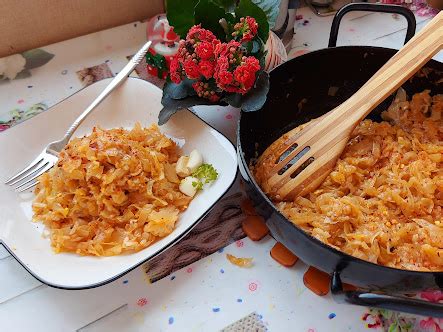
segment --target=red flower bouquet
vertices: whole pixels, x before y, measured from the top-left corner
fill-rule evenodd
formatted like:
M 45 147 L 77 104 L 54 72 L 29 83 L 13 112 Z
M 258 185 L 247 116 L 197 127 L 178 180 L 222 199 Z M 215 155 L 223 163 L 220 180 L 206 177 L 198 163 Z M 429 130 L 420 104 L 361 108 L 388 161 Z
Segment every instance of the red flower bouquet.
M 230 1 L 202 0 L 198 1 L 186 0 L 169 0 L 167 3 L 169 23 L 174 26 L 174 31 L 183 38 L 180 42 L 178 52 L 170 62 L 168 79 L 163 89 L 162 103 L 164 107 L 160 113 L 159 124 L 165 123 L 178 110 L 197 105 L 229 104 L 235 107 L 239 107 L 244 111 L 255 111 L 261 108 L 265 102 L 267 93 L 269 89 L 269 76 L 264 70 L 264 60 L 265 56 L 264 43 L 267 39 L 269 31 L 269 25 L 267 13 L 250 0 Z M 189 20 L 186 8 L 193 11 L 192 16 L 193 20 Z

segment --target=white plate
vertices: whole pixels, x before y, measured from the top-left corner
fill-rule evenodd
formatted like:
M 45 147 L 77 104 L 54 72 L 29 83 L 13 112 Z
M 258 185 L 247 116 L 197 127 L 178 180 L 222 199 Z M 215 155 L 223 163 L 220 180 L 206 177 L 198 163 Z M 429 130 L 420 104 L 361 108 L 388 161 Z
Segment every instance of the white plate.
M 31 221 L 32 213 L 31 206 L 34 195 L 29 193 L 19 195 L 8 186 L 3 184 L 4 180 L 29 163 L 43 148 L 47 143 L 61 138 L 66 130 L 73 121 L 101 91 L 111 80 L 106 79 L 89 86 L 51 108 L 51 109 L 0 134 L 0 243 L 35 277 L 42 282 L 51 286 L 69 289 L 80 289 L 98 286 L 114 280 L 167 249 L 190 231 L 208 212 L 230 187 L 235 180 L 237 169 L 236 152 L 232 143 L 217 131 L 188 111 L 180 111 L 165 125 L 161 127 L 161 131 L 178 139 L 183 143 L 183 150 L 188 153 L 195 148 L 201 152 L 206 162 L 213 164 L 219 173 L 219 178 L 213 184 L 197 195 L 185 212 L 181 214 L 175 229 L 171 234 L 138 253 L 108 257 L 83 257 L 68 253 L 55 254 L 50 245 L 49 239 L 42 237 L 43 225 Z M 78 129 L 74 135 L 79 136 L 90 133 L 93 126 L 98 125 L 104 128 L 131 127 L 138 121 L 145 126 L 156 123 L 158 114 L 161 108 L 161 90 L 149 83 L 140 79 L 130 78 L 109 96 L 85 121 Z

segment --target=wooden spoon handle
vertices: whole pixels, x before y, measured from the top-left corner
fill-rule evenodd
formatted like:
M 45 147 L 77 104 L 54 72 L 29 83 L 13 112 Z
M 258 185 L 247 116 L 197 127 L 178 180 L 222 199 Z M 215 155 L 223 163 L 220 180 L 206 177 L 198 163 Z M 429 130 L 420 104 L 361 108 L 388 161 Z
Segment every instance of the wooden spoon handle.
M 345 102 L 327 114 L 323 122 L 325 126 L 339 126 L 343 131 L 353 130 L 358 123 L 387 97 L 397 89 L 408 79 L 413 75 L 435 54 L 442 49 L 443 41 L 443 12 L 440 12 L 414 37 L 401 49 L 382 67 L 375 73 L 373 77 Z

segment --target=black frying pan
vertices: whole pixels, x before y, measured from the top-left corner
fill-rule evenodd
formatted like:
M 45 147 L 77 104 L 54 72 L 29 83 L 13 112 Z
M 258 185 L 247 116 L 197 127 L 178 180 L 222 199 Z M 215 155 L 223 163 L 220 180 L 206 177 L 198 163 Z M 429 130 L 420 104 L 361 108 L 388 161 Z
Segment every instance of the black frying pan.
M 248 168 L 251 160 L 259 155 L 275 140 L 288 130 L 322 115 L 342 103 L 353 94 L 391 57 L 395 54 L 396 50 L 378 47 L 360 46 L 335 47 L 341 18 L 349 11 L 371 11 L 396 13 L 405 17 L 408 23 L 406 42 L 415 34 L 415 17 L 411 11 L 400 6 L 353 3 L 344 7 L 336 14 L 332 26 L 328 48 L 309 53 L 289 61 L 278 67 L 270 73 L 270 89 L 266 104 L 259 112 L 243 113 L 239 121 L 237 146 L 240 171 L 246 184 L 248 194 L 257 206 L 258 211 L 267 219 L 267 224 L 276 240 L 282 243 L 308 264 L 318 268 L 332 276 L 331 289 L 334 299 L 339 302 L 346 302 L 360 305 L 378 307 L 443 318 L 443 304 L 435 304 L 398 295 L 426 289 L 443 289 L 443 272 L 419 272 L 390 268 L 368 262 L 351 256 L 330 247 L 301 230 L 283 216 L 261 190 L 253 178 Z M 443 78 L 443 63 L 432 60 L 425 66 L 433 71 L 426 77 L 415 77 L 403 85 L 409 96 L 429 88 L 433 94 L 443 94 L 443 84 L 437 82 Z M 392 96 L 371 113 L 368 118 L 379 121 L 381 112 L 392 102 Z M 357 286 L 364 290 L 354 291 L 343 291 L 342 281 Z M 338 87 L 337 93 L 333 96 L 328 95 L 329 87 Z M 296 105 L 303 105 L 300 109 Z

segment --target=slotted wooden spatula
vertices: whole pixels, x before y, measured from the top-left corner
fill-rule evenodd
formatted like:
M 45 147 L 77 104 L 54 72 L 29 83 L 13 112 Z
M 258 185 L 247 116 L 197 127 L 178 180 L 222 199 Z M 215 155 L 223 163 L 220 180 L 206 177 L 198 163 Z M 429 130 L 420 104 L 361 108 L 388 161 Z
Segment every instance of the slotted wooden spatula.
M 351 97 L 342 104 L 318 119 L 313 120 L 302 128 L 296 128 L 284 135 L 267 148 L 259 160 L 257 167 L 265 166 L 264 180 L 260 181 L 265 192 L 276 200 L 291 199 L 299 195 L 305 195 L 316 188 L 332 170 L 345 147 L 352 132 L 361 120 L 398 88 L 415 73 L 435 54 L 442 49 L 443 39 L 443 12 L 441 12 L 401 49 L 362 87 Z

